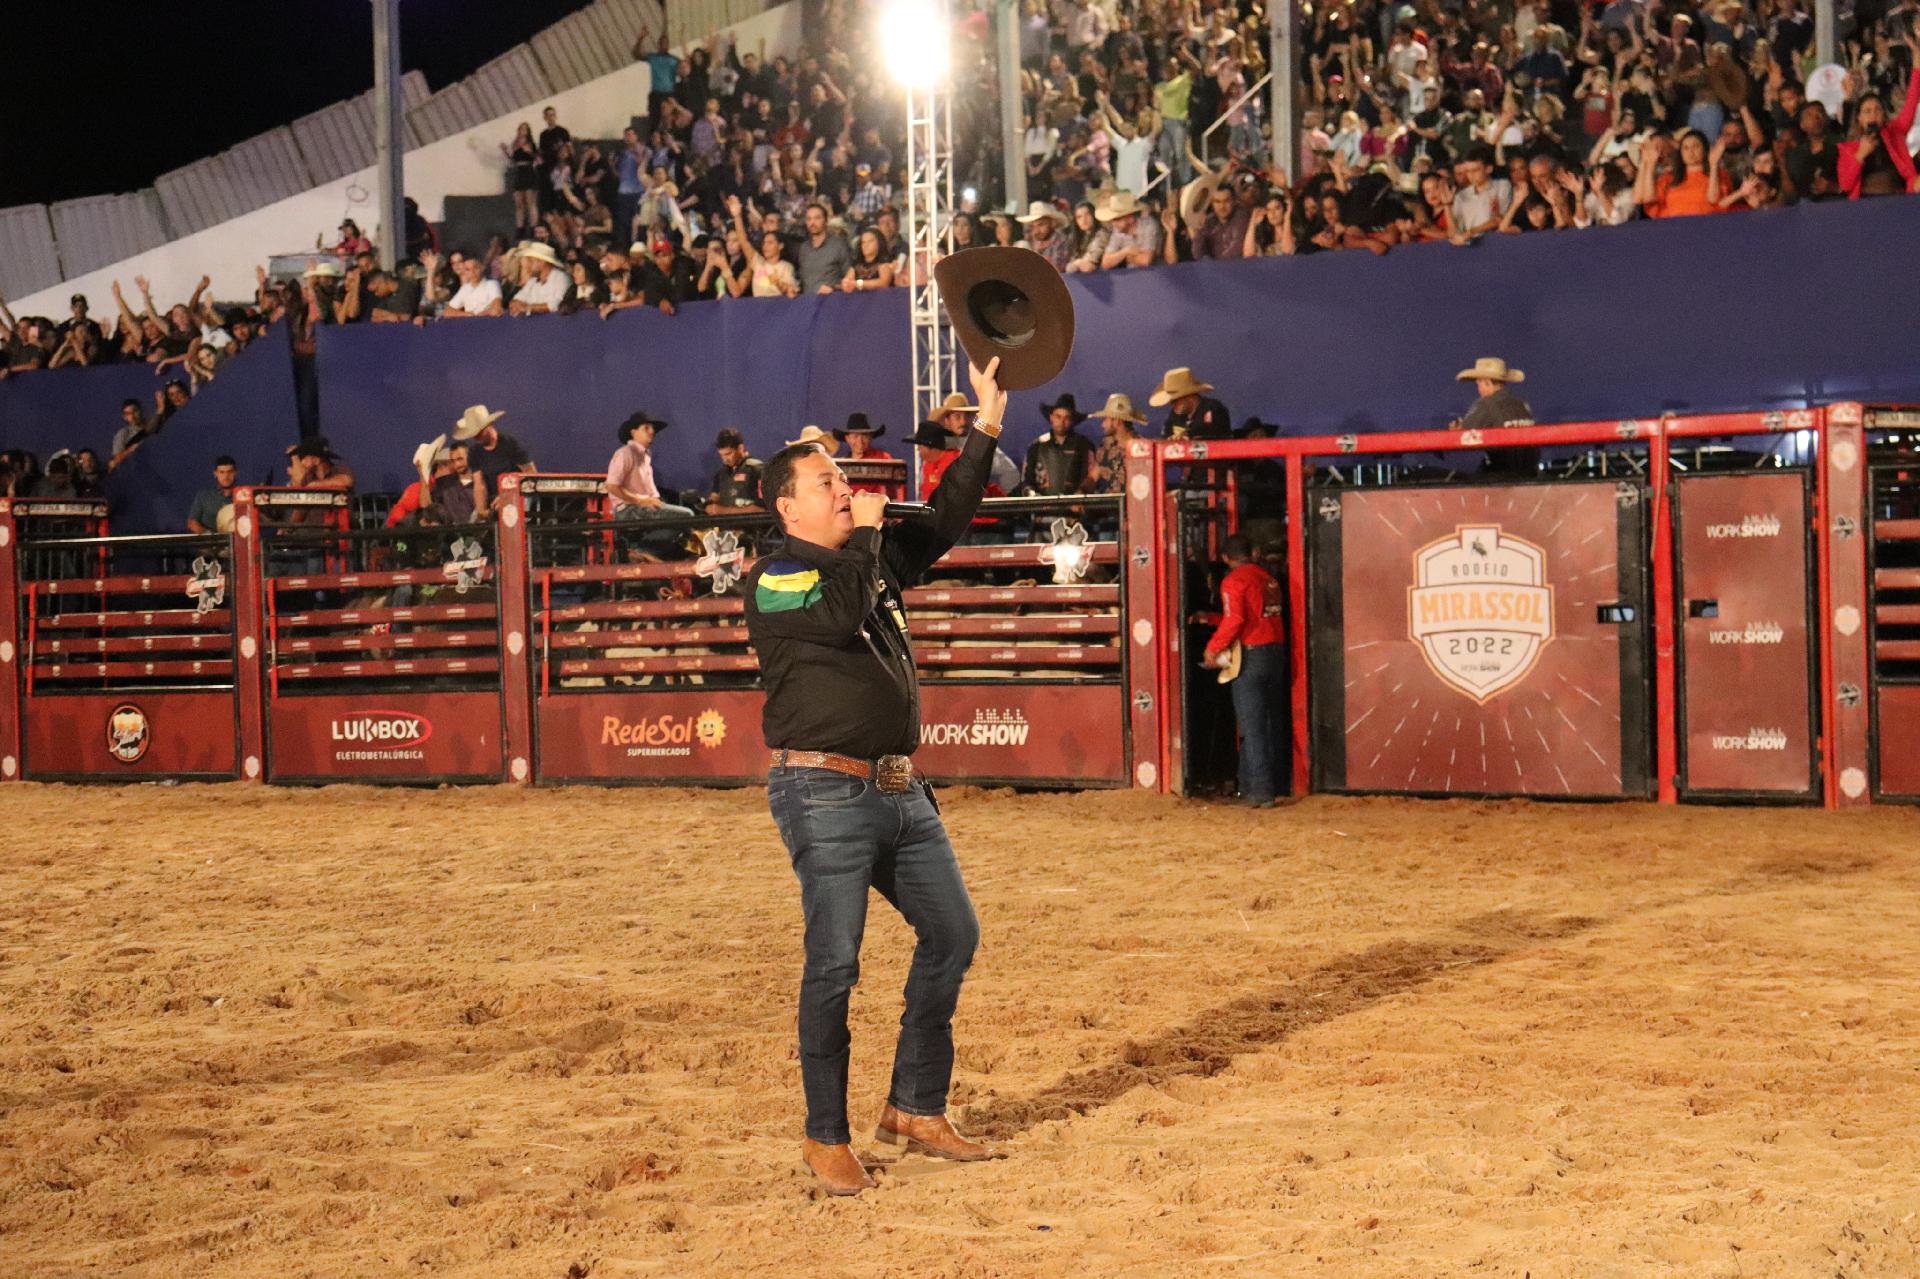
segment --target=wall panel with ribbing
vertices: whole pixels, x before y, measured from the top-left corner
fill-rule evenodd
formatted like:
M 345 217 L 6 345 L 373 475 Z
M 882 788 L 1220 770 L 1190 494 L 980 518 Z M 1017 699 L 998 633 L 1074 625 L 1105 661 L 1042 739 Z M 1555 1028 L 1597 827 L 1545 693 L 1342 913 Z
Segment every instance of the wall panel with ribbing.
M 552 92 L 531 46 L 521 45 L 482 66 L 471 75 L 435 93 L 407 116 L 422 143 L 438 140 L 524 107 L 533 113 L 530 119 L 538 131 L 538 99 Z
M 138 254 L 169 241 L 158 197 L 151 188 L 135 192 L 62 201 L 48 207 L 65 272 L 68 278 Z
M 63 278 L 48 209 L 41 204 L 0 209 L 0 294 L 17 297 L 57 284 Z
M 295 120 L 290 126 L 314 185 L 327 183 L 369 166 L 375 162 L 375 110 L 371 91 Z M 410 111 L 431 97 L 425 78 L 419 71 L 406 72 L 402 80 L 403 111 Z M 410 148 L 419 143 L 403 115 L 404 143 Z

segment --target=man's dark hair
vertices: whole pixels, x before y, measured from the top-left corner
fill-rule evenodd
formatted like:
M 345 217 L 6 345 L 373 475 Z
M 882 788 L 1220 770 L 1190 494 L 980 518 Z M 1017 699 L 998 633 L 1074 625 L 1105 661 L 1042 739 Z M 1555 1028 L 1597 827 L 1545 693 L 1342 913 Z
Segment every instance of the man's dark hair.
M 123 410 L 128 407 L 133 407 L 136 411 L 140 410 L 142 406 L 138 400 L 133 398 L 128 398 L 123 401 L 121 406 Z
M 768 511 L 772 514 L 777 527 L 785 527 L 777 506 L 778 498 L 794 496 L 794 469 L 798 461 L 815 454 L 824 456 L 823 450 L 814 443 L 787 445 L 765 463 L 761 477 L 761 492 Z
M 730 428 L 723 428 L 718 434 L 715 441 L 715 448 L 726 448 L 741 447 L 745 444 L 743 438 L 737 430 Z
M 1226 538 L 1222 544 L 1223 556 L 1230 559 L 1250 560 L 1253 549 L 1250 537 L 1237 533 Z
M 223 466 L 230 467 L 237 467 L 237 463 L 233 457 L 223 454 L 215 458 L 213 464 L 216 469 Z

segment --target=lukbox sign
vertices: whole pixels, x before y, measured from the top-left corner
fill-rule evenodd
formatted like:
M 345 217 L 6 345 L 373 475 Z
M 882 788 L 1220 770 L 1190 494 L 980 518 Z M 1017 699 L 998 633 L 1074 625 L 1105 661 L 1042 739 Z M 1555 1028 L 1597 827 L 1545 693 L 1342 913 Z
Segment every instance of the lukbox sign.
M 547 696 L 538 706 L 540 781 L 758 781 L 765 777 L 769 759 L 761 728 L 762 695 L 759 691 L 688 688 L 581 692 Z M 1125 782 L 1123 693 L 1113 685 L 1056 686 L 1035 684 L 949 685 L 923 683 L 920 746 L 914 758 L 922 772 L 944 781 Z
M 278 779 L 373 780 L 499 779 L 504 774 L 500 697 L 492 692 L 432 692 L 358 697 L 346 695 L 277 698 L 270 709 L 270 775 Z
M 1314 504 L 1310 659 L 1317 784 L 1326 789 L 1451 794 L 1621 795 L 1645 790 L 1644 592 L 1638 548 L 1644 544 L 1642 489 L 1609 483 L 1379 488 L 1346 491 Z

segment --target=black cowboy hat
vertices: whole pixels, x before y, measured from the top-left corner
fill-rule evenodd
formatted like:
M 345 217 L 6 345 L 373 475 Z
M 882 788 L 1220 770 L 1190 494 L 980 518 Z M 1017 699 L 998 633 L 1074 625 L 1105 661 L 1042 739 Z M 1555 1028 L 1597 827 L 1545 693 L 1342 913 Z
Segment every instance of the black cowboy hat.
M 636 410 L 621 423 L 617 430 L 617 438 L 623 444 L 629 441 L 633 430 L 642 425 L 652 425 L 656 433 L 668 429 L 669 423 L 653 416 L 645 410 Z
M 843 442 L 848 435 L 863 434 L 875 439 L 885 435 L 887 427 L 883 426 L 875 426 L 870 423 L 866 414 L 862 412 L 855 412 L 850 414 L 844 427 L 833 429 L 832 434 Z
M 1071 393 L 1063 393 L 1052 403 L 1043 403 L 1040 407 L 1044 418 L 1050 419 L 1052 413 L 1055 409 L 1064 408 L 1071 414 L 1074 423 L 1085 421 L 1088 415 L 1078 410 L 1075 398 Z
M 1280 433 L 1277 424 L 1267 423 L 1257 416 L 1251 416 L 1246 419 L 1232 432 L 1235 438 L 1247 438 L 1252 436 L 1257 432 L 1264 432 L 1276 436 Z
M 928 446 L 944 451 L 950 451 L 957 447 L 953 439 L 939 423 L 929 420 L 918 424 L 910 442 L 917 446 Z
M 1001 359 L 996 381 L 1007 391 L 1031 389 L 1052 380 L 1064 366 L 1073 348 L 1075 308 L 1062 276 L 1046 259 L 1028 249 L 993 246 L 948 255 L 933 267 L 942 302 L 955 333 L 973 365 L 983 370 L 995 356 Z

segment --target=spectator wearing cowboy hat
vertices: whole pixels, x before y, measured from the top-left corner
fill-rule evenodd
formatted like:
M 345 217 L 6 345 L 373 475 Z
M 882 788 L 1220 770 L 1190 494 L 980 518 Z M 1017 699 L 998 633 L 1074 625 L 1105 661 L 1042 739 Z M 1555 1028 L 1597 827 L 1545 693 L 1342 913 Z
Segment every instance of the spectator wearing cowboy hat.
M 313 315 L 320 324 L 340 323 L 345 302 L 345 269 L 339 261 L 324 259 L 310 262 L 304 275 L 312 301 Z
M 404 489 L 389 510 L 385 522 L 386 528 L 395 528 L 432 501 L 431 486 L 434 479 L 444 472 L 451 456 L 446 444 L 446 437 L 443 433 L 432 441 L 418 445 L 411 458 L 418 478 Z
M 1529 404 L 1509 388 L 1524 381 L 1524 371 L 1509 368 L 1503 359 L 1496 357 L 1480 357 L 1471 368 L 1459 371 L 1456 381 L 1474 382 L 1480 397 L 1456 424 L 1460 430 L 1483 430 L 1533 424 L 1533 415 Z M 1538 473 L 1540 452 L 1538 448 L 1488 449 L 1481 473 L 1529 477 Z
M 918 498 L 922 501 L 929 500 L 948 466 L 959 456 L 958 447 L 939 422 L 930 419 L 920 422 L 910 440 L 918 454 L 921 475 Z
M 642 410 L 630 414 L 617 429 L 619 446 L 609 462 L 605 483 L 607 493 L 614 503 L 612 515 L 615 520 L 646 522 L 670 519 L 692 519 L 696 514 L 691 508 L 666 502 L 655 479 L 650 447 L 658 432 L 669 425 Z M 640 539 L 642 546 L 668 553 L 678 541 L 681 530 L 656 530 Z
M 1037 253 L 1064 274 L 1073 256 L 1073 246 L 1070 238 L 1061 231 L 1061 214 L 1051 205 L 1041 201 L 1033 201 L 1026 214 L 1014 219 L 1025 229 L 1026 237 L 1020 245 Z
M 1145 425 L 1146 417 L 1134 408 L 1129 396 L 1123 393 L 1113 393 L 1108 396 L 1105 404 L 1095 415 L 1100 422 L 1103 438 L 1096 450 L 1090 476 L 1093 493 L 1118 493 L 1124 490 L 1124 464 L 1130 444 L 1138 437 L 1137 427 Z
M 442 313 L 443 318 L 493 317 L 504 314 L 503 294 L 499 282 L 486 276 L 484 263 L 474 254 L 465 254 L 455 263 L 454 270 L 461 284 L 448 301 Z
M 1121 191 L 1095 214 L 1097 220 L 1107 226 L 1110 235 L 1100 259 L 1100 270 L 1150 266 L 1159 259 L 1161 226 L 1154 218 L 1142 216 L 1145 211 L 1131 192 Z
M 1031 494 L 1053 496 L 1085 493 L 1090 487 L 1095 457 L 1093 445 L 1073 428 L 1087 416 L 1079 411 L 1072 394 L 1062 394 L 1054 402 L 1041 405 L 1050 429 L 1028 449 L 1022 474 L 1022 488 Z
M 761 482 L 764 463 L 752 457 L 741 434 L 732 428 L 724 428 L 717 434 L 715 446 L 721 464 L 712 477 L 712 488 L 706 498 L 705 509 L 708 514 L 763 512 Z
M 485 486 L 474 516 L 483 519 L 498 508 L 500 501 L 500 477 L 510 472 L 528 473 L 535 469 L 533 461 L 522 444 L 514 437 L 498 429 L 494 424 L 503 416 L 504 412 L 491 412 L 483 405 L 475 405 L 468 408 L 456 422 L 452 440 L 467 445 L 469 468 L 481 476 Z
M 554 312 L 567 300 L 572 284 L 561 260 L 551 246 L 536 240 L 528 243 L 519 250 L 519 257 L 526 270 L 526 275 L 508 307 L 509 313 L 518 316 Z
M 353 474 L 333 451 L 324 437 L 317 436 L 287 448 L 289 487 L 351 493 L 354 486 Z M 286 522 L 290 524 L 319 523 L 321 514 L 317 509 L 296 507 L 287 514 Z M 303 572 L 319 572 L 322 558 L 317 552 L 297 557 Z
M 846 425 L 833 431 L 834 438 L 847 444 L 848 460 L 852 462 L 894 460 L 891 454 L 875 446 L 873 441 L 886 433 L 886 427 L 871 424 L 865 413 L 856 412 L 849 415 Z M 850 487 L 856 491 L 889 493 L 889 484 L 873 480 L 854 481 L 850 479 Z
M 1151 407 L 1171 406 L 1173 410 L 1166 422 L 1166 438 L 1171 439 L 1223 439 L 1231 436 L 1231 418 L 1226 406 L 1218 400 L 1205 395 L 1215 387 L 1195 378 L 1190 367 L 1178 367 L 1168 371 L 1148 399 Z
M 297 488 L 323 489 L 350 493 L 354 486 L 354 475 L 323 437 L 317 436 L 290 447 L 288 451 L 289 486 Z
M 832 433 L 836 439 L 847 445 L 849 460 L 893 460 L 890 454 L 874 446 L 874 441 L 886 434 L 886 426 L 872 424 L 864 412 L 855 412 L 850 414 L 844 427 L 834 429 Z
M 816 425 L 809 424 L 803 427 L 797 438 L 785 442 L 789 447 L 798 445 L 811 444 L 819 448 L 829 456 L 837 455 L 842 441 L 838 434 L 826 431 Z
M 954 439 L 950 443 L 956 449 L 963 447 L 964 440 L 978 411 L 977 406 L 970 404 L 962 392 L 953 392 L 945 397 L 935 418 Z M 999 496 L 1017 490 L 1020 485 L 1020 470 L 1003 450 L 996 447 L 989 474 L 990 488 L 997 488 Z

